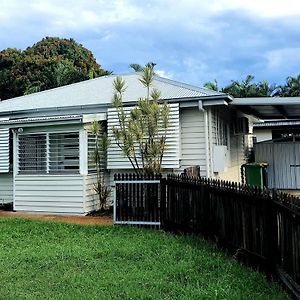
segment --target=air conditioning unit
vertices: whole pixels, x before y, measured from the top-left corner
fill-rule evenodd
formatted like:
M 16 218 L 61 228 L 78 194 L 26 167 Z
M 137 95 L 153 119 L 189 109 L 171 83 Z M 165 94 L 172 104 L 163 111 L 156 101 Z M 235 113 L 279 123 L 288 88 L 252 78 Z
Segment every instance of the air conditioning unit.
M 247 117 L 240 117 L 236 119 L 233 124 L 233 131 L 235 135 L 249 134 L 249 121 Z

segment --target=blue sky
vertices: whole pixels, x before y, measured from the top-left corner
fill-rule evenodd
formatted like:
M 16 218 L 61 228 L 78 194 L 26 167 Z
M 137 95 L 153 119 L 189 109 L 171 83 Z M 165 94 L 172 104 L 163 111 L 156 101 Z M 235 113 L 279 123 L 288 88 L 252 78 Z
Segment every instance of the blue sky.
M 145 64 L 149 61 L 157 62 L 157 73 L 169 78 L 200 86 L 204 83 L 216 78 L 222 87 L 233 79 L 241 80 L 252 73 L 257 81 L 266 79 L 271 83 L 283 83 L 288 75 L 294 76 L 300 73 L 300 2 L 296 0 L 190 0 L 151 0 L 147 1 L 133 0 L 91 0 L 87 1 L 81 0 L 29 0 L 25 1 L 9 0 L 0 0 L 0 48 L 14 47 L 22 50 L 46 36 L 56 36 L 64 38 L 73 38 L 93 52 L 98 62 L 105 68 L 117 73 L 127 73 L 132 70 L 127 66 L 131 63 Z

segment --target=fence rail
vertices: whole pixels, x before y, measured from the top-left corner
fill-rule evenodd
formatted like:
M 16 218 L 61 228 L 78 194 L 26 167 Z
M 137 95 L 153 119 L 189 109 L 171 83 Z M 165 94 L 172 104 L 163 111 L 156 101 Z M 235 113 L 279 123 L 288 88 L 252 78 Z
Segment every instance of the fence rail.
M 156 175 L 150 178 L 130 175 L 115 175 L 116 185 L 116 220 L 128 224 L 135 222 L 157 222 L 164 230 L 185 232 L 199 234 L 207 238 L 217 239 L 218 243 L 233 250 L 238 254 L 249 256 L 256 259 L 257 264 L 276 272 L 287 287 L 300 299 L 300 199 L 289 195 L 250 187 L 246 185 L 224 181 L 195 177 L 169 175 L 162 179 L 160 175 Z

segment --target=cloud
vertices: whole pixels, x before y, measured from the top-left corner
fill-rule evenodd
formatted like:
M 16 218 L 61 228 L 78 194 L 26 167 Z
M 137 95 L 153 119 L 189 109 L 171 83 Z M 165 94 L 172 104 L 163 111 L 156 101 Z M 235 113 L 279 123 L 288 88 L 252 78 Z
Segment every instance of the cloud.
M 290 69 L 294 66 L 299 66 L 300 64 L 300 47 L 295 47 L 293 48 L 281 48 L 269 51 L 266 54 L 267 64 L 268 62 L 267 67 L 271 70 L 276 71 L 286 69 Z
M 281 0 L 245 0 L 241 1 L 239 0 L 213 0 L 212 3 L 212 7 L 214 7 L 215 11 L 222 11 L 220 12 L 231 10 L 239 11 L 240 10 L 247 13 L 252 15 L 257 16 L 264 18 L 280 18 L 292 16 L 300 16 L 300 3 L 296 1 L 292 0 L 287 0 L 283 1 Z
M 157 75 L 165 78 L 172 79 L 174 75 L 172 72 L 167 72 L 169 71 L 158 69 L 156 69 L 155 72 Z
M 102 0 L 45 0 L 11 1 L 0 0 L 1 7 L 0 16 L 0 43 L 3 48 L 10 47 L 24 48 L 46 36 L 72 37 L 92 51 L 102 66 L 117 73 L 130 72 L 129 63 L 138 63 L 142 65 L 150 61 L 157 63 L 157 70 L 161 75 L 193 84 L 199 85 L 216 78 L 223 85 L 229 83 L 231 79 L 242 79 L 248 74 L 254 74 L 257 80 L 266 79 L 279 82 L 287 76 L 298 72 L 300 40 L 298 29 L 300 25 L 300 4 L 292 0 L 281 1 L 277 0 L 252 1 L 224 0 L 176 0 L 151 0 L 147 1 L 127 0 L 106 1 Z

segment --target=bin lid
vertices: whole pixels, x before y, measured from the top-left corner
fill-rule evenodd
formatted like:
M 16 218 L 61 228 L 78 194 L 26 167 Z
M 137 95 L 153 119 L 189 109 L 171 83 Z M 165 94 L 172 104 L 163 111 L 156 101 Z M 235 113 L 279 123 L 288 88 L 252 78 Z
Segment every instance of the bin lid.
M 244 164 L 244 166 L 255 167 L 267 167 L 268 165 L 268 163 L 266 162 L 254 162 L 252 163 L 248 163 Z

